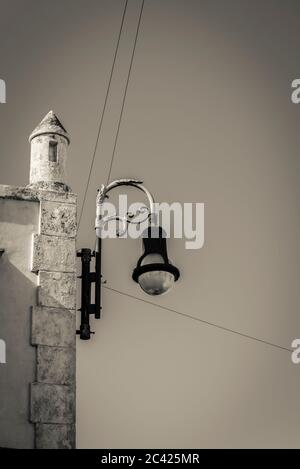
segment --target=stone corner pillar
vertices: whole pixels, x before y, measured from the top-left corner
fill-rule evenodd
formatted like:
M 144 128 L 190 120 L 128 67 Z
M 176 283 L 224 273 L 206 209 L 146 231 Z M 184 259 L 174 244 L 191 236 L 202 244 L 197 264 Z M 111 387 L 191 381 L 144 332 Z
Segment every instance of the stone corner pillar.
M 75 312 L 76 290 L 76 264 L 77 200 L 75 194 L 40 190 L 37 194 L 40 204 L 39 232 L 33 235 L 32 263 L 31 270 L 38 275 L 38 292 L 37 305 L 32 307 L 31 343 L 37 350 L 36 381 L 31 383 L 30 400 L 30 421 L 35 424 L 35 448 L 40 449 L 70 449 L 75 448 L 75 402 L 76 394 L 75 377 L 76 355 L 75 341 L 76 337 L 76 316 Z

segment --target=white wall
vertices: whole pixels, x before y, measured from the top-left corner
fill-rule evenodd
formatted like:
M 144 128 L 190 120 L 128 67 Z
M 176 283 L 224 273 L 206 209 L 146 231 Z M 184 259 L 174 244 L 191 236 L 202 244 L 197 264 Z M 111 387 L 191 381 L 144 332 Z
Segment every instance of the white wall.
M 289 348 L 292 340 L 300 335 L 299 296 L 300 265 L 299 260 L 299 109 L 290 102 L 290 80 L 299 73 L 295 60 L 298 27 L 293 2 L 198 1 L 147 2 L 111 178 L 131 176 L 141 178 L 159 201 L 205 202 L 205 244 L 202 250 L 186 251 L 182 240 L 172 240 L 169 244 L 170 256 L 183 273 L 181 279 L 169 295 L 153 299 L 145 296 L 131 279 L 131 272 L 140 254 L 139 241 L 111 240 L 103 242 L 103 273 L 110 287 L 239 332 Z M 299 447 L 299 412 L 300 368 L 292 364 L 289 352 L 157 308 L 105 289 L 103 295 L 103 318 L 94 325 L 95 335 L 89 343 L 78 343 L 78 381 L 77 430 L 79 447 L 123 448 L 138 447 L 166 448 L 217 447 Z M 79 236 L 80 246 L 93 245 L 94 200 L 97 186 L 106 181 L 109 164 L 114 118 L 121 103 L 117 99 L 111 102 L 106 121 L 110 123 L 112 130 L 104 132 L 95 164 Z
M 30 272 L 32 245 L 32 233 L 38 233 L 39 202 L 0 199 L 0 247 L 6 249 L 0 261 L 0 338 L 6 341 L 6 364 L 0 364 L 0 447 L 17 448 L 33 448 L 34 442 L 34 433 L 33 426 L 29 421 L 29 387 L 31 382 L 35 381 L 36 349 L 30 345 L 31 306 L 36 304 L 36 294 L 37 276 Z

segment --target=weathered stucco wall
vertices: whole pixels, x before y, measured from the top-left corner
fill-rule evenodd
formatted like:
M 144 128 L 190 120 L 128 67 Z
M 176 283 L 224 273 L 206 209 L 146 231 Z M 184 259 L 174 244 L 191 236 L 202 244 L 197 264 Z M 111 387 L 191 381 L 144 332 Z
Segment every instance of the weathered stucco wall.
M 6 364 L 0 364 L 0 447 L 21 448 L 34 448 L 34 425 L 29 422 L 29 401 L 30 383 L 36 380 L 36 349 L 30 344 L 30 306 L 36 304 L 37 277 L 30 269 L 32 246 L 32 234 L 38 232 L 39 212 L 39 201 L 33 201 L 6 199 L 0 199 L 0 248 L 4 248 L 5 252 L 0 260 L 0 338 L 6 341 Z

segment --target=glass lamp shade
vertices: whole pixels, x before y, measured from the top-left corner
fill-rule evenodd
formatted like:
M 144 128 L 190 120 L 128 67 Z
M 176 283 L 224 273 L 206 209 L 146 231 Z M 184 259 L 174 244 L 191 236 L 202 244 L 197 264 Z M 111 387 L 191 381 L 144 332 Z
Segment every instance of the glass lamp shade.
M 143 291 L 150 295 L 161 295 L 167 293 L 172 287 L 174 283 L 175 279 L 173 274 L 165 271 L 158 270 L 156 271 L 149 271 L 142 274 L 138 277 L 138 282 Z

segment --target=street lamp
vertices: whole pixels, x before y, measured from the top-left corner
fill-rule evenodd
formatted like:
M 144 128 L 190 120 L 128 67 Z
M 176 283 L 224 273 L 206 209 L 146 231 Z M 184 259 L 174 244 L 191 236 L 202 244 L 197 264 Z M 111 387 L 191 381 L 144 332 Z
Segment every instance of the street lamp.
M 125 233 L 130 223 L 139 224 L 143 222 L 135 220 L 136 216 L 146 212 L 148 216 L 142 221 L 148 221 L 148 225 L 142 234 L 144 248 L 144 252 L 138 261 L 132 275 L 133 280 L 139 284 L 143 291 L 150 295 L 160 295 L 168 292 L 173 285 L 178 279 L 180 275 L 179 271 L 175 266 L 170 263 L 167 252 L 166 237 L 165 233 L 162 228 L 158 226 L 154 223 L 156 220 L 154 208 L 154 199 L 150 192 L 142 185 L 142 181 L 133 179 L 119 179 L 114 181 L 106 186 L 102 185 L 101 189 L 98 192 L 96 200 L 96 220 L 95 224 L 96 236 L 96 248 L 94 252 L 87 248 L 82 249 L 77 252 L 77 256 L 81 258 L 82 265 L 81 284 L 81 323 L 80 328 L 77 332 L 82 340 L 89 340 L 91 333 L 89 319 L 90 314 L 94 314 L 96 319 L 99 319 L 101 315 L 101 285 L 102 281 L 101 266 L 101 254 L 103 227 L 111 221 L 119 221 L 123 227 L 120 235 Z M 119 186 L 129 186 L 134 187 L 144 192 L 148 200 L 149 207 L 144 207 L 140 209 L 134 214 L 128 212 L 124 217 L 118 214 L 114 215 L 103 216 L 103 205 L 110 191 Z M 91 305 L 91 286 L 93 282 L 95 285 L 95 303 Z M 90 263 L 93 256 L 95 259 L 95 272 L 90 272 Z
M 133 272 L 132 277 L 135 282 L 139 283 L 140 287 L 149 295 L 160 295 L 168 292 L 180 275 L 179 270 L 169 262 L 167 250 L 165 234 L 161 227 L 153 227 L 149 226 L 143 238 L 144 248 L 144 252 L 138 261 L 137 265 Z

